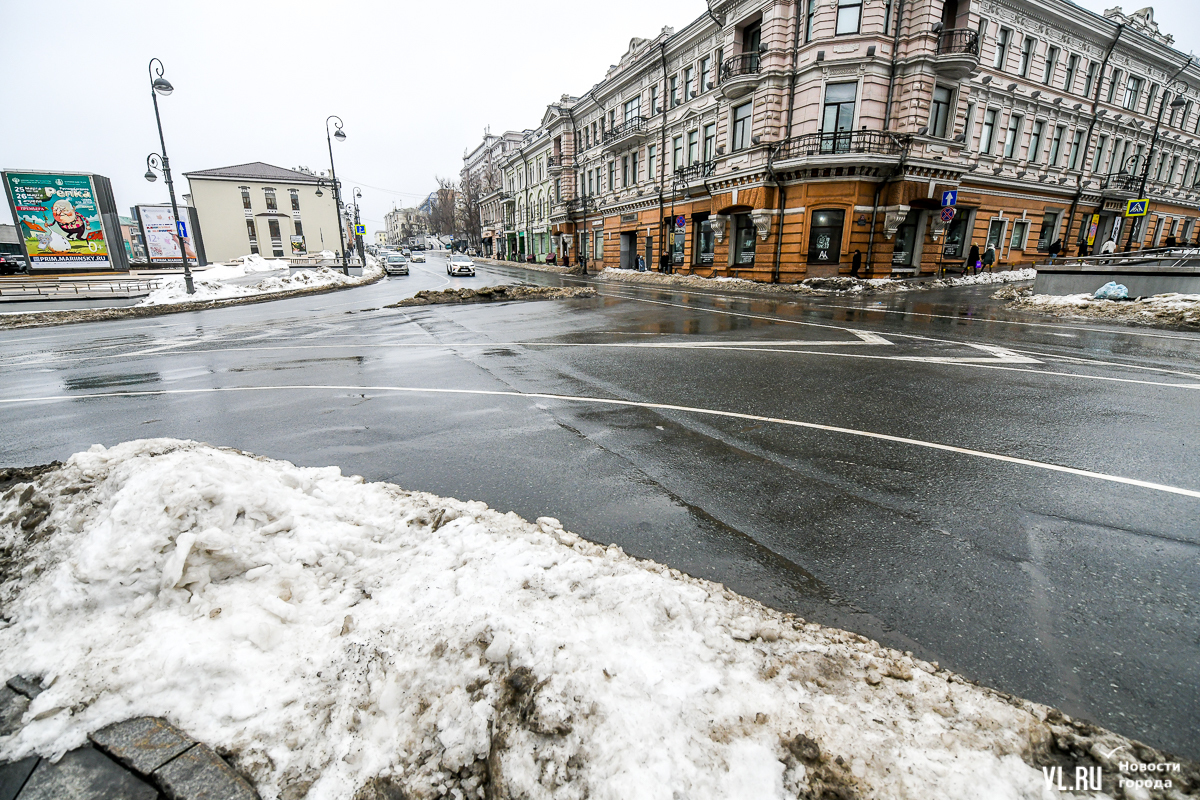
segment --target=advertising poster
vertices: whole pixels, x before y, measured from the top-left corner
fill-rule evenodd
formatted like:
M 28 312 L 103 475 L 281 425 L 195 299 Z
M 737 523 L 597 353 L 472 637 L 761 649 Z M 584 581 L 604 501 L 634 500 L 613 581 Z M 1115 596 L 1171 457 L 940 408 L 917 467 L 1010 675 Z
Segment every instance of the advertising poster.
M 69 268 L 90 265 L 110 267 L 111 261 L 93 181 L 89 175 L 7 172 L 5 182 L 29 263 L 43 268 L 59 265 Z
M 158 263 L 169 262 L 180 263 L 181 259 L 177 235 L 174 215 L 170 206 L 138 206 L 137 209 L 149 263 Z M 189 263 L 197 265 L 198 259 L 190 241 L 185 238 L 184 243 Z
M 291 252 L 293 256 L 301 256 L 306 254 L 306 251 L 303 236 L 293 235 L 290 238 Z

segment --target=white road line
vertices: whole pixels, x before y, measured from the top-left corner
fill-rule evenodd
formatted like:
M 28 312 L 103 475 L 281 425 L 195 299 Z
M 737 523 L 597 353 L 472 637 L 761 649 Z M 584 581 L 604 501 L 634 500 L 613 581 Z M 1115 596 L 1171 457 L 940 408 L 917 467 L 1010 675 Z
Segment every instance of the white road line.
M 1143 488 L 1200 499 L 1200 491 L 989 452 L 881 433 L 786 419 L 696 407 L 608 398 L 511 391 L 385 386 L 323 385 L 281 385 L 277 386 L 245 386 L 166 390 L 129 391 L 0 399 L 1 404 L 36 403 L 105 398 L 158 396 L 232 392 L 260 392 L 300 390 L 472 395 L 554 400 L 682 412 L 776 424 L 848 435 L 920 447 Z

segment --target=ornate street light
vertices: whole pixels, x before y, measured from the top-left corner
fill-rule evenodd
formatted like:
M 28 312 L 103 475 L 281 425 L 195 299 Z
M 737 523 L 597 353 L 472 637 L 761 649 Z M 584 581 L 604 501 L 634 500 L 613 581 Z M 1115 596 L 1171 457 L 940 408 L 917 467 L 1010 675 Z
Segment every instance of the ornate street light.
M 331 141 L 336 138 L 339 142 L 345 142 L 346 136 L 342 129 L 343 121 L 335 115 L 330 115 L 326 121 L 327 138 L 331 167 L 330 173 L 335 205 L 335 211 L 338 219 L 340 243 L 342 253 L 343 269 L 344 274 L 349 275 L 348 262 L 348 256 L 345 245 L 345 234 L 341 215 L 342 211 L 339 184 L 336 178 Z M 336 120 L 335 126 L 336 130 L 332 134 L 332 140 L 329 125 L 331 120 Z
M 161 155 L 153 152 L 147 159 L 146 179 L 152 182 L 156 180 L 155 169 L 161 170 L 169 191 L 172 210 L 176 226 L 175 235 L 180 250 L 187 294 L 194 294 L 195 290 L 185 247 L 185 240 L 181 232 L 182 227 L 170 170 L 157 100 L 157 95 L 169 96 L 173 91 L 173 86 L 163 77 L 164 69 L 162 62 L 156 58 L 152 58 L 147 67 L 151 78 L 152 96 L 161 148 Z

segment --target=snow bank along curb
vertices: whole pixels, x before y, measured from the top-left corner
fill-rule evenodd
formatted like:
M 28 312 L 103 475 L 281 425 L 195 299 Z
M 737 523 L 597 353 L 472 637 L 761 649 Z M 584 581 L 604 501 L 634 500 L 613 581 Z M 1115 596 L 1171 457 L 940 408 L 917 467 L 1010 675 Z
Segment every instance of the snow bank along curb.
M 502 266 L 518 267 L 537 271 L 561 274 L 567 273 L 570 267 L 540 263 L 530 263 L 500 260 L 481 257 L 474 257 L 474 261 L 491 265 Z
M 377 282 L 385 275 L 382 269 L 374 270 L 368 266 L 361 277 L 293 289 L 259 291 L 252 294 L 238 294 L 210 299 L 114 308 L 63 310 L 0 315 L 0 329 L 37 327 L 117 319 L 151 317 L 183 312 L 205 310 L 230 306 L 260 303 L 306 295 L 313 295 L 357 287 Z M 203 280 L 196 279 L 197 291 L 203 291 Z M 273 278 L 261 282 L 280 281 L 284 278 Z M 222 286 L 225 288 L 238 289 L 251 287 Z
M 336 468 L 305 468 L 193 442 L 159 439 L 93 448 L 28 481 L 18 480 L 0 497 L 0 675 L 38 676 L 43 690 L 30 703 L 19 732 L 0 739 L 0 759 L 58 755 L 84 743 L 89 733 L 129 717 L 160 716 L 218 750 L 267 797 L 352 799 L 361 788 L 416 800 L 435 797 L 620 798 L 970 797 L 1049 798 L 1058 767 L 1070 787 L 1078 767 L 1110 797 L 1178 797 L 1122 785 L 1133 776 L 1168 781 L 1185 794 L 1200 785 L 1196 767 L 1039 705 L 975 686 L 954 674 L 861 637 L 768 609 L 719 586 L 584 540 L 545 516 L 534 524 L 484 506 L 342 476 Z
M 1108 320 L 1133 324 L 1192 329 L 1200 329 L 1200 294 L 1169 293 L 1126 300 L 1095 299 L 1091 294 L 1057 295 L 1036 295 L 1000 290 L 995 296 L 1011 300 L 1009 308 L 1037 311 L 1059 316 Z
M 548 287 L 513 285 L 486 286 L 478 289 L 467 288 L 449 289 L 441 291 L 429 290 L 421 290 L 415 295 L 384 307 L 395 308 L 439 304 L 479 303 L 509 301 L 529 301 L 596 297 L 597 293 L 592 287 Z
M 991 273 L 982 272 L 977 274 L 926 280 L 863 279 L 846 276 L 811 278 L 792 284 L 769 284 L 737 278 L 719 277 L 708 278 L 697 275 L 667 274 L 621 269 L 607 268 L 597 275 L 602 280 L 711 289 L 722 288 L 742 291 L 815 295 L 849 295 L 923 291 L 963 286 L 1031 281 L 1037 276 L 1033 268 Z

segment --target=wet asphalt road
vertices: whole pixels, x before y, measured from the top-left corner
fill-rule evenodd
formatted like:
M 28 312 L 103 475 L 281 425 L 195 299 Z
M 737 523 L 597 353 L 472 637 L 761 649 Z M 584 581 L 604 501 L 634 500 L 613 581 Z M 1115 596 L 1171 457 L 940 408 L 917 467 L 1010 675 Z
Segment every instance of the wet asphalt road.
M 533 518 L 550 514 L 584 536 L 725 584 L 770 605 L 871 636 L 1001 689 L 1052 705 L 1185 756 L 1200 757 L 1200 498 L 1171 490 L 1200 491 L 1200 334 L 1077 323 L 1004 312 L 986 288 L 867 298 L 768 298 L 604 283 L 596 300 L 381 309 L 418 289 L 514 282 L 558 284 L 565 278 L 510 266 L 480 266 L 478 278 L 448 279 L 439 253 L 408 275 L 333 294 L 148 319 L 1 332 L 0 464 L 40 464 L 100 443 L 158 436 L 191 438 L 466 499 Z M 461 393 L 411 392 L 399 388 L 465 390 Z M 1053 464 L 1100 475 L 1054 471 Z

